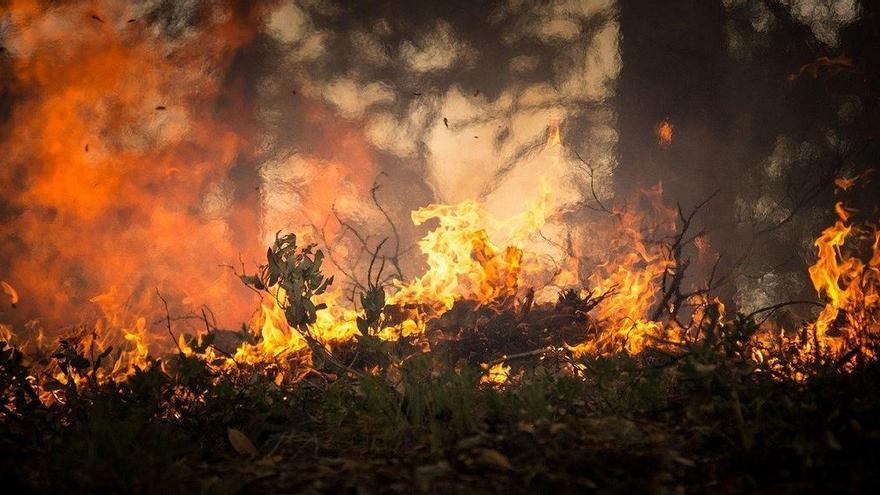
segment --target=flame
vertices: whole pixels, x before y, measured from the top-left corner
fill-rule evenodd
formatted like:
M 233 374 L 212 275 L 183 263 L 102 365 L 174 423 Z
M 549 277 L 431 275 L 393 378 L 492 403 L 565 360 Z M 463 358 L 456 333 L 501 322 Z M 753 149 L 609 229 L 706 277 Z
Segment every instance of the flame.
M 599 354 L 617 352 L 622 349 L 636 354 L 656 338 L 665 337 L 669 330 L 659 322 L 649 321 L 648 311 L 656 303 L 662 276 L 674 267 L 674 262 L 658 243 L 647 242 L 644 226 L 649 218 L 633 209 L 625 209 L 615 212 L 617 226 L 611 230 L 612 238 L 603 243 L 608 255 L 588 278 L 597 293 L 609 295 L 595 308 L 595 316 L 598 324 L 584 342 L 572 348 L 578 354 Z M 652 209 L 651 217 L 664 229 L 673 231 L 675 227 L 675 212 L 662 204 L 662 189 L 659 185 L 642 193 Z
M 813 324 L 816 346 L 838 358 L 854 346 L 866 343 L 880 332 L 880 323 L 877 319 L 880 282 L 880 232 L 873 232 L 872 257 L 865 263 L 855 255 L 843 250 L 856 231 L 855 227 L 846 223 L 849 218 L 842 204 L 838 203 L 836 209 L 840 218 L 834 225 L 824 230 L 815 243 L 818 259 L 808 270 L 813 285 L 819 296 L 825 298 L 827 302 Z M 870 352 L 870 347 L 865 347 L 866 352 Z
M 491 366 L 484 364 L 482 368 L 486 369 L 486 373 L 480 378 L 480 383 L 493 385 L 496 386 L 500 386 L 506 384 L 510 377 L 511 366 L 507 365 L 502 361 Z
M 874 172 L 873 168 L 866 170 L 863 172 L 851 177 L 845 177 L 843 176 L 835 178 L 834 183 L 837 189 L 841 191 L 847 191 L 854 186 L 858 184 L 863 184 L 867 183 Z
M 19 300 L 19 296 L 18 293 L 11 285 L 4 281 L 0 280 L 0 288 L 2 288 L 2 292 L 9 297 L 11 306 L 15 307 Z
M 408 318 L 379 330 L 378 336 L 387 340 L 423 333 L 429 320 L 449 310 L 456 302 L 466 298 L 486 305 L 506 301 L 516 296 L 528 272 L 541 264 L 524 246 L 529 232 L 541 228 L 547 216 L 547 189 L 542 197 L 525 212 L 505 220 L 492 219 L 476 202 L 465 202 L 455 206 L 433 205 L 413 212 L 413 222 L 437 221 L 439 225 L 424 236 L 419 246 L 427 258 L 427 271 L 419 278 L 391 287 L 387 303 L 398 306 Z M 649 212 L 626 208 L 614 211 L 615 230 L 602 242 L 607 255 L 588 278 L 594 292 L 605 296 L 593 309 L 583 341 L 569 348 L 577 354 L 639 353 L 649 347 L 684 342 L 705 319 L 719 325 L 726 316 L 723 302 L 704 293 L 690 297 L 687 302 L 695 308 L 688 323 L 653 321 L 648 314 L 658 303 L 663 286 L 661 280 L 677 268 L 669 252 L 653 239 L 674 234 L 676 213 L 662 204 L 662 190 L 659 186 L 642 192 Z M 866 263 L 843 248 L 862 230 L 847 223 L 846 208 L 836 205 L 840 218 L 817 238 L 818 260 L 808 270 L 815 289 L 828 302 L 811 327 L 816 337 L 810 342 L 794 341 L 781 329 L 766 329 L 755 336 L 751 354 L 756 363 L 768 363 L 793 349 L 806 358 L 818 350 L 838 359 L 856 345 L 863 345 L 880 335 L 880 231 L 871 233 L 871 257 Z M 111 365 L 96 370 L 97 380 L 123 379 L 151 365 L 151 357 L 175 344 L 185 355 L 194 355 L 193 347 L 182 337 L 160 341 L 149 320 L 137 313 L 137 308 L 150 307 L 150 300 L 128 301 L 115 287 L 91 301 L 101 308 L 102 318 L 78 340 L 79 348 L 93 356 L 113 349 Z M 299 330 L 289 327 L 283 310 L 284 293 L 280 290 L 262 304 L 250 327 L 259 335 L 255 343 L 243 343 L 230 355 L 218 356 L 213 348 L 203 354 L 213 365 L 228 369 L 244 365 L 274 365 L 275 383 L 299 379 L 310 364 L 308 343 Z M 358 336 L 357 312 L 339 303 L 341 292 L 329 292 L 314 302 L 326 304 L 307 334 L 329 350 Z M 481 383 L 499 386 L 509 382 L 511 366 L 500 362 L 485 366 Z M 10 328 L 0 325 L 0 340 L 13 338 Z M 503 249 L 490 240 L 491 233 L 508 242 Z M 57 370 L 53 376 L 64 384 L 71 378 Z M 84 374 L 71 377 L 78 386 L 86 380 Z M 45 401 L 55 400 L 52 393 L 43 394 Z M 791 378 L 803 378 L 797 371 Z
M 428 268 L 423 275 L 407 283 L 398 285 L 395 293 L 390 296 L 389 303 L 393 305 L 416 305 L 429 307 L 434 314 L 450 309 L 457 299 L 473 299 L 483 304 L 515 295 L 524 269 L 524 252 L 518 245 L 531 233 L 535 232 L 543 226 L 547 215 L 550 192 L 544 180 L 542 197 L 525 212 L 504 220 L 493 219 L 476 201 L 465 201 L 456 206 L 432 205 L 412 212 L 413 224 L 420 225 L 435 218 L 439 225 L 418 242 L 418 246 L 425 256 Z M 506 239 L 508 245 L 502 249 L 490 239 L 490 230 L 497 236 Z
M 238 280 L 214 269 L 216 265 L 256 251 L 260 227 L 276 221 L 245 205 L 271 202 L 231 181 L 238 164 L 254 162 L 261 146 L 252 122 L 255 112 L 239 83 L 224 83 L 239 49 L 253 40 L 264 19 L 258 6 L 231 11 L 221 3 L 205 6 L 206 27 L 171 41 L 154 29 L 114 22 L 91 22 L 96 10 L 108 21 L 132 17 L 131 5 L 121 0 L 106 0 L 45 8 L 38 1 L 14 0 L 7 13 L 11 67 L 23 96 L 10 115 L 10 132 L 2 137 L 9 165 L 0 169 L 0 190 L 18 216 L 0 226 L 0 235 L 21 240 L 1 253 L 11 262 L 0 275 L 14 281 L 32 310 L 52 323 L 71 319 L 70 309 L 92 303 L 99 312 L 95 325 L 76 337 L 77 345 L 91 357 L 112 349 L 111 364 L 96 372 L 100 380 L 125 378 L 150 365 L 152 356 L 177 348 L 187 356 L 195 353 L 176 320 L 179 335 L 164 335 L 161 325 L 170 326 L 170 316 L 157 309 L 152 290 L 159 285 L 184 307 L 217 307 L 225 324 L 254 305 L 252 297 L 236 297 Z M 650 313 L 660 302 L 664 278 L 679 267 L 657 239 L 675 232 L 675 212 L 663 206 L 660 186 L 643 193 L 651 212 L 622 207 L 613 211 L 609 225 L 590 233 L 601 248 L 593 265 L 573 255 L 552 267 L 531 248 L 531 240 L 552 215 L 549 187 L 542 181 L 542 195 L 522 213 L 505 219 L 494 218 L 476 200 L 450 205 L 431 204 L 410 214 L 415 226 L 437 222 L 417 244 L 427 267 L 422 275 L 389 286 L 386 301 L 407 317 L 378 330 L 378 337 L 390 339 L 423 334 L 429 322 L 465 299 L 484 305 L 510 303 L 539 272 L 558 285 L 587 284 L 603 298 L 591 312 L 582 340 L 571 348 L 578 354 L 638 353 L 650 345 L 683 341 L 685 330 L 676 322 L 652 321 Z M 843 249 L 860 231 L 850 224 L 854 212 L 837 203 L 838 221 L 817 239 L 818 259 L 808 271 L 815 289 L 827 302 L 813 325 L 817 345 L 837 354 L 879 332 L 876 318 L 880 235 L 874 232 L 872 257 L 867 263 Z M 358 124 L 338 125 L 328 133 L 318 103 L 306 102 L 304 118 L 321 126 L 302 126 L 330 136 L 314 163 L 313 186 L 295 207 L 311 216 L 331 211 L 342 182 L 362 186 L 371 173 L 351 173 L 352 167 L 371 171 L 373 159 Z M 287 324 L 281 291 L 262 303 L 249 328 L 258 337 L 223 357 L 219 366 L 279 364 L 278 381 L 287 379 L 287 363 L 308 364 L 308 339 Z M 345 299 L 339 291 L 324 294 L 315 302 L 327 305 L 307 331 L 310 338 L 329 349 L 358 336 L 357 311 L 340 302 Z M 724 318 L 724 304 L 703 295 L 691 298 L 697 309 L 690 318 L 703 320 L 711 306 L 717 319 Z M 560 124 L 549 123 L 544 147 L 558 162 L 562 148 Z M 511 368 L 502 362 L 488 368 L 483 383 L 504 384 Z M 660 147 L 671 146 L 675 126 L 665 118 L 654 128 Z M 3 280 L 2 290 L 16 305 L 20 293 Z M 701 258 L 709 249 L 708 237 L 694 240 Z M 835 185 L 846 191 L 858 177 L 838 178 Z M 12 339 L 11 328 L 0 324 L 0 339 Z M 204 355 L 213 361 L 218 355 L 210 348 Z M 85 24 L 74 27 L 70 19 L 81 19 Z M 96 287 L 109 290 L 95 297 Z
M 835 205 L 835 212 L 842 222 L 847 222 L 853 214 L 857 213 L 857 210 L 845 207 L 842 202 L 837 202 Z
M 658 144 L 663 147 L 669 146 L 673 140 L 674 126 L 668 119 L 665 119 L 656 125 L 655 132 L 658 138 Z
M 840 177 L 835 179 L 835 184 L 840 190 L 846 191 L 853 186 L 856 182 L 855 178 Z
M 149 358 L 152 346 L 153 352 L 168 349 L 173 345 L 169 339 L 163 347 L 154 342 L 147 319 L 137 313 L 138 308 L 149 307 L 148 297 L 143 301 L 130 302 L 121 300 L 118 288 L 114 286 L 106 293 L 92 298 L 91 302 L 98 304 L 104 316 L 96 322 L 91 333 L 83 339 L 83 349 L 92 349 L 96 352 L 100 352 L 112 346 L 117 352 L 112 368 L 107 374 L 107 378 L 121 379 L 132 375 L 138 368 L 145 369 L 149 366 Z
M 17 321 L 38 317 L 52 327 L 91 317 L 89 301 L 95 293 L 114 285 L 131 296 L 164 285 L 174 302 L 211 305 L 226 324 L 236 322 L 253 307 L 253 298 L 236 290 L 237 280 L 216 266 L 259 251 L 258 212 L 234 201 L 235 194 L 246 197 L 251 188 L 239 191 L 230 179 L 232 168 L 252 155 L 247 100 L 238 89 L 225 86 L 219 75 L 228 72 L 238 49 L 251 41 L 261 21 L 259 6 L 241 8 L 234 14 L 219 2 L 203 8 L 205 22 L 173 40 L 145 20 L 144 7 L 120 0 L 55 4 L 25 0 L 14 0 L 1 14 L 7 27 L 4 42 L 17 92 L 7 133 L 3 133 L 4 166 L 0 168 L 0 191 L 16 215 L 0 224 L 0 236 L 18 241 L 2 245 L 2 256 L 11 262 L 0 269 L 0 275 L 15 281 L 23 300 Z M 157 307 L 143 310 L 149 321 L 160 312 Z

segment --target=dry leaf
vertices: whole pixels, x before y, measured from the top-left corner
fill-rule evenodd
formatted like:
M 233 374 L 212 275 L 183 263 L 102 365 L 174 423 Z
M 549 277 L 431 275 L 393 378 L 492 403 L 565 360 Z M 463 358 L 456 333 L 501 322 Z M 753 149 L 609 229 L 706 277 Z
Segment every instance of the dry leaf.
M 228 428 L 228 438 L 234 449 L 240 454 L 254 457 L 259 454 L 258 450 L 246 435 L 237 429 Z
M 477 459 L 485 464 L 491 465 L 506 470 L 512 470 L 513 467 L 509 460 L 505 455 L 498 451 L 493 449 L 479 449 Z
M 682 465 L 689 467 L 694 467 L 696 466 L 696 462 L 691 459 L 677 455 L 673 455 L 672 457 L 673 461 L 674 461 Z
M 834 434 L 829 431 L 825 431 L 825 438 L 827 446 L 833 450 L 837 450 L 838 451 L 843 449 L 841 445 Z

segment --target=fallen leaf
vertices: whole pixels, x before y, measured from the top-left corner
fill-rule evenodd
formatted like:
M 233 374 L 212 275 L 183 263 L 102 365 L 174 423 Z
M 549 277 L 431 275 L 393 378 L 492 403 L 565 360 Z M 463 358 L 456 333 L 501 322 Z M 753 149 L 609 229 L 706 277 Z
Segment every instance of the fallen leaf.
M 830 431 L 826 431 L 825 436 L 826 443 L 830 449 L 838 451 L 843 449 L 841 445 L 834 434 Z
M 451 470 L 449 463 L 445 461 L 441 461 L 435 464 L 419 466 L 415 471 L 415 478 L 419 487 L 422 492 L 430 492 L 432 485 L 436 479 L 450 472 Z
M 456 448 L 463 450 L 469 450 L 474 448 L 485 443 L 486 440 L 483 436 L 477 435 L 460 440 L 456 445 Z
M 513 467 L 509 460 L 505 455 L 498 451 L 493 449 L 479 449 L 477 452 L 477 459 L 483 463 L 497 467 L 506 470 L 512 470 Z
M 670 451 L 670 453 L 672 460 L 682 465 L 689 467 L 696 467 L 696 462 L 688 458 L 684 457 L 680 455 L 674 451 Z
M 549 428 L 549 432 L 554 435 L 559 433 L 567 428 L 567 425 L 563 423 L 553 423 Z
M 259 454 L 258 450 L 246 435 L 237 429 L 228 428 L 228 438 L 234 449 L 241 455 L 245 455 L 255 457 Z
M 535 427 L 533 423 L 522 420 L 517 423 L 517 429 L 522 432 L 529 433 L 535 433 Z

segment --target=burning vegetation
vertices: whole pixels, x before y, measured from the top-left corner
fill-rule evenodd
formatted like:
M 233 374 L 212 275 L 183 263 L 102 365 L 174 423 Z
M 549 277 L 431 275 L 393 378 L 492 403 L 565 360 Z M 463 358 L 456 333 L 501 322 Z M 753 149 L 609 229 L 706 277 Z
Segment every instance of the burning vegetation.
M 778 199 L 747 202 L 710 188 L 685 206 L 676 202 L 689 187 L 678 174 L 669 181 L 649 167 L 637 182 L 577 141 L 584 124 L 541 102 L 530 109 L 542 122 L 487 183 L 518 184 L 505 195 L 488 186 L 459 202 L 411 202 L 379 163 L 388 142 L 358 127 L 375 126 L 346 94 L 351 81 L 335 80 L 322 101 L 305 79 L 300 111 L 313 154 L 306 160 L 264 137 L 268 110 L 258 107 L 242 56 L 269 45 L 263 31 L 281 21 L 315 29 L 311 36 L 275 33 L 306 62 L 327 33 L 314 27 L 323 17 L 297 4 L 201 4 L 186 16 L 169 7 L 108 2 L 47 6 L 18 0 L 0 11 L 0 35 L 13 54 L 0 54 L 11 111 L 3 115 L 1 141 L 8 150 L 2 167 L 0 309 L 0 444 L 4 484 L 15 491 L 214 492 L 362 490 L 366 492 L 559 491 L 789 490 L 839 486 L 858 491 L 879 480 L 880 222 L 873 171 L 852 142 L 874 138 L 857 133 L 822 136 L 839 149 L 839 162 L 817 169 L 815 180 L 788 181 Z M 780 232 L 825 199 L 826 226 L 811 229 L 812 243 L 791 298 L 760 304 L 742 294 L 748 257 L 761 256 L 758 240 L 787 243 Z M 459 132 L 503 149 L 513 127 L 498 131 L 463 110 L 494 93 L 501 115 L 504 92 L 456 90 L 449 100 L 418 107 L 407 126 L 429 114 L 435 134 Z M 647 115 L 636 129 L 653 161 L 695 156 L 695 117 L 683 111 Z M 401 62 L 416 72 L 433 73 L 444 59 L 429 48 L 434 36 L 448 48 L 452 65 L 478 56 L 442 22 L 423 37 L 400 42 Z M 822 55 L 779 83 L 808 84 L 876 69 L 868 58 Z M 743 229 L 730 218 L 757 218 L 748 243 L 731 248 Z M 571 165 L 577 198 L 552 175 Z M 390 102 L 383 86 L 363 86 L 361 97 Z M 827 157 L 804 143 L 794 147 L 799 161 Z M 757 2 L 778 17 L 795 8 L 772 2 Z M 387 38 L 402 26 L 377 23 L 369 28 Z M 764 174 L 775 180 L 784 166 L 768 158 Z M 542 62 L 517 57 L 515 71 L 533 70 Z M 586 140 L 600 142 L 614 131 L 593 129 Z M 278 82 L 267 75 L 259 91 L 276 91 Z M 563 40 L 567 31 L 555 24 L 542 29 Z M 286 163 L 296 164 L 294 178 L 278 178 Z M 421 143 L 450 139 L 426 132 Z M 276 219 L 296 210 L 294 225 Z
M 27 434 L 22 427 L 74 429 L 80 420 L 99 428 L 123 427 L 105 414 L 145 414 L 162 424 L 218 436 L 224 430 L 232 452 L 251 459 L 228 475 L 242 483 L 284 472 L 286 455 L 303 460 L 292 448 L 326 419 L 311 418 L 304 402 L 316 392 L 355 402 L 358 416 L 350 426 L 375 441 L 394 442 L 394 428 L 453 428 L 434 439 L 440 449 L 475 441 L 458 459 L 469 470 L 494 472 L 493 479 L 517 469 L 501 446 L 471 421 L 489 421 L 491 416 L 470 418 L 475 411 L 457 401 L 513 401 L 508 407 L 531 407 L 528 389 L 542 386 L 539 412 L 515 412 L 514 436 L 557 437 L 572 416 L 596 414 L 586 402 L 606 395 L 593 387 L 622 387 L 621 375 L 643 387 L 671 387 L 734 401 L 733 416 L 722 420 L 736 421 L 736 448 L 748 453 L 759 442 L 755 425 L 739 409 L 744 407 L 741 387 L 799 388 L 829 374 L 848 383 L 874 366 L 880 329 L 880 234 L 837 206 L 838 220 L 815 240 L 816 258 L 808 273 L 822 302 L 792 302 L 822 306 L 816 318 L 789 329 L 769 317 L 787 303 L 731 315 L 714 291 L 723 280 L 716 258 L 707 280 L 688 284 L 684 273 L 697 259 L 700 234 L 689 231 L 699 209 L 688 214 L 663 207 L 660 188 L 644 191 L 645 214 L 627 209 L 609 209 L 605 257 L 586 278 L 590 286 L 561 288 L 553 298 L 538 295 L 555 281 L 578 279 L 569 271 L 575 262 L 549 266 L 524 246 L 545 223 L 544 200 L 532 205 L 524 215 L 502 221 L 494 220 L 473 201 L 454 206 L 435 205 L 413 212 L 414 223 L 436 218 L 438 224 L 419 243 L 429 268 L 415 279 L 382 283 L 386 260 L 378 243 L 369 267 L 367 288 L 353 305 L 324 272 L 325 252 L 294 234 L 278 235 L 257 274 L 238 274 L 242 282 L 265 298 L 252 322 L 237 333 L 217 328 L 207 309 L 190 317 L 172 317 L 160 293 L 154 294 L 166 310 L 165 318 L 151 322 L 112 292 L 92 299 L 105 313 L 93 326 L 84 326 L 58 339 L 48 339 L 41 328 L 32 327 L 31 338 L 20 338 L 7 326 L 2 326 L 3 418 L 8 440 Z M 447 482 L 456 470 L 445 461 L 416 468 L 414 482 L 424 487 Z M 299 422 L 273 434 L 267 414 L 307 415 L 310 426 L 301 431 Z M 174 333 L 177 321 L 189 318 L 200 320 L 205 330 L 196 335 Z M 671 462 L 693 470 L 697 461 L 670 449 Z M 840 451 L 839 432 L 829 429 L 821 441 Z M 504 247 L 492 243 L 489 232 L 506 232 Z M 363 460 L 355 469 L 389 469 Z M 3 283 L 9 302 L 16 302 L 16 290 Z M 634 399 L 615 398 L 624 404 L 608 405 L 611 412 Z M 334 448 L 314 440 L 316 450 Z M 218 424 L 196 426 L 205 417 Z M 628 436 L 613 441 L 637 442 Z

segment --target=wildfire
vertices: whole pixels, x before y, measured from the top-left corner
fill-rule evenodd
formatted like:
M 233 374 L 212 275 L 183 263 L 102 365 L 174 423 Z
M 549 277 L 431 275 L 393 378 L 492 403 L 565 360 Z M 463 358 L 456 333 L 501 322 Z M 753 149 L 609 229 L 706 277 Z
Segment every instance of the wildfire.
M 573 348 L 577 354 L 587 354 L 616 352 L 623 348 L 630 352 L 637 353 L 649 344 L 652 337 L 658 338 L 667 333 L 661 322 L 649 321 L 648 311 L 657 301 L 661 279 L 666 272 L 674 267 L 674 262 L 659 244 L 647 242 L 644 231 L 646 216 L 630 209 L 614 212 L 618 223 L 612 230 L 613 236 L 606 244 L 608 256 L 590 276 L 589 280 L 597 292 L 607 295 L 595 309 L 596 317 L 600 325 L 593 329 L 595 333 Z M 658 187 L 642 192 L 651 206 L 651 216 L 663 230 L 674 232 L 674 211 L 662 205 L 662 188 Z
M 281 381 L 290 367 L 310 365 L 309 346 L 316 342 L 329 351 L 358 337 L 361 313 L 338 288 L 318 295 L 313 302 L 322 308 L 309 328 L 290 328 L 283 304 L 286 295 L 276 286 L 249 324 L 247 337 L 232 350 L 206 345 L 204 330 L 223 326 L 208 312 L 172 319 L 146 287 L 162 286 L 186 307 L 215 307 L 224 323 L 255 303 L 252 298 L 237 296 L 234 278 L 217 273 L 213 261 L 224 262 L 253 247 L 230 233 L 259 240 L 259 215 L 230 201 L 259 203 L 258 193 L 236 190 L 227 180 L 238 163 L 252 161 L 258 147 L 246 122 L 236 129 L 213 110 L 219 106 L 244 114 L 254 113 L 243 96 L 204 74 L 222 74 L 233 62 L 235 50 L 253 38 L 262 18 L 257 10 L 238 17 L 218 9 L 203 32 L 171 42 L 150 31 L 122 23 L 89 24 L 77 38 L 59 30 L 58 19 L 90 19 L 92 6 L 64 4 L 45 13 L 36 2 L 18 1 L 7 17 L 12 68 L 27 93 L 10 117 L 12 133 L 4 137 L 10 165 L 0 170 L 0 185 L 12 208 L 24 212 L 0 228 L 2 236 L 20 238 L 27 256 L 18 251 L 3 252 L 11 262 L 0 288 L 11 306 L 32 304 L 50 322 L 71 318 L 68 309 L 92 304 L 100 310 L 91 327 L 79 329 L 60 346 L 59 355 L 75 347 L 89 356 L 93 380 L 123 379 L 152 365 L 152 358 L 170 352 L 201 355 L 221 369 L 270 363 L 278 367 Z M 387 340 L 423 335 L 430 322 L 466 299 L 484 307 L 515 310 L 532 288 L 555 295 L 559 289 L 575 288 L 600 298 L 582 317 L 584 333 L 568 347 L 576 354 L 638 353 L 651 346 L 686 341 L 686 324 L 654 317 L 656 307 L 671 304 L 661 298 L 667 278 L 683 267 L 663 241 L 676 233 L 677 212 L 663 205 L 661 187 L 645 191 L 637 201 L 649 207 L 619 206 L 588 235 L 596 253 L 577 254 L 584 246 L 571 246 L 560 259 L 551 259 L 533 242 L 552 215 L 550 190 L 543 180 L 541 195 L 520 214 L 496 219 L 476 200 L 453 205 L 431 204 L 410 213 L 414 226 L 436 223 L 417 244 L 427 267 L 421 275 L 384 286 L 386 306 L 396 308 L 396 319 L 383 321 L 375 336 Z M 870 235 L 851 223 L 856 211 L 835 204 L 839 220 L 816 240 L 818 259 L 808 272 L 816 291 L 828 301 L 812 326 L 816 338 L 802 352 L 825 350 L 838 358 L 880 334 L 877 317 L 880 279 L 880 234 L 873 232 L 872 256 L 865 262 L 846 247 Z M 330 154 L 311 194 L 300 206 L 309 213 L 330 211 L 345 173 L 338 157 Z M 723 319 L 724 304 L 701 293 L 684 301 L 694 307 L 691 320 Z M 370 164 L 369 152 L 352 128 L 341 128 L 332 145 L 348 150 L 357 163 Z M 559 121 L 549 123 L 543 148 L 557 164 L 563 150 Z M 499 362 L 487 368 L 483 383 L 503 384 L 510 379 L 510 366 Z M 665 118 L 654 128 L 660 147 L 671 146 L 675 126 Z M 124 2 L 110 0 L 96 4 L 120 18 L 132 15 Z M 57 369 L 48 372 L 60 383 L 85 381 L 86 374 Z M 709 239 L 703 235 L 693 240 L 699 257 L 708 259 Z M 839 190 L 850 189 L 858 177 L 836 180 Z M 2 324 L 0 338 L 8 342 L 14 337 L 10 328 Z M 35 333 L 34 344 L 43 347 L 43 333 Z M 109 290 L 93 298 L 95 287 Z M 231 100 L 217 106 L 220 95 Z
M 389 339 L 422 335 L 428 323 L 465 298 L 483 304 L 510 303 L 523 293 L 523 283 L 541 263 L 525 247 L 528 234 L 540 228 L 547 217 L 547 189 L 540 199 L 522 214 L 503 220 L 492 219 L 476 202 L 465 202 L 456 206 L 434 205 L 413 212 L 413 222 L 438 221 L 418 245 L 427 259 L 427 269 L 421 277 L 388 288 L 387 305 L 397 307 L 408 317 L 379 329 L 378 338 Z M 652 239 L 675 232 L 675 213 L 661 204 L 662 191 L 659 187 L 643 192 L 651 213 L 625 209 L 614 212 L 615 234 L 604 241 L 606 257 L 587 278 L 593 294 L 603 295 L 591 310 L 582 342 L 569 347 L 575 354 L 639 353 L 651 346 L 685 342 L 695 322 L 711 321 L 720 325 L 725 319 L 723 302 L 704 293 L 690 297 L 687 302 L 695 307 L 689 326 L 673 321 L 654 321 L 649 315 L 660 302 L 664 278 L 678 268 L 669 251 Z M 92 375 L 96 380 L 123 379 L 150 366 L 152 356 L 175 349 L 191 357 L 197 344 L 204 347 L 202 355 L 214 365 L 229 369 L 244 365 L 274 365 L 276 380 L 297 379 L 310 364 L 309 344 L 301 333 L 288 324 L 282 304 L 284 293 L 279 289 L 262 306 L 250 326 L 256 337 L 253 343 L 243 342 L 230 354 L 204 344 L 202 338 L 189 340 L 182 335 L 173 338 L 170 315 L 164 321 L 170 338 L 160 340 L 154 327 L 163 323 L 137 314 L 137 308 L 150 307 L 153 301 L 122 301 L 115 288 L 91 300 L 103 311 L 95 326 L 69 341 L 87 352 L 99 367 L 102 357 L 108 358 Z M 817 291 L 827 302 L 811 328 L 814 334 L 812 341 L 796 344 L 783 330 L 770 328 L 757 334 L 752 355 L 756 362 L 766 362 L 775 348 L 793 348 L 806 357 L 818 351 L 838 359 L 856 347 L 870 353 L 868 343 L 880 333 L 880 232 L 871 232 L 871 257 L 864 262 L 845 248 L 852 239 L 865 238 L 866 233 L 850 223 L 849 210 L 837 204 L 838 220 L 815 240 L 819 258 L 808 272 Z M 360 312 L 340 303 L 340 291 L 321 294 L 316 303 L 326 305 L 307 333 L 329 351 L 360 334 L 357 323 Z M 510 381 L 510 365 L 500 362 L 485 368 L 481 383 L 501 385 Z M 71 380 L 79 385 L 89 379 L 86 373 L 72 375 L 55 370 L 52 378 L 63 385 Z M 11 330 L 0 326 L 0 340 L 12 340 Z M 494 234 L 505 241 L 503 249 L 490 240 Z M 54 400 L 51 392 L 44 393 L 44 400 Z
M 846 244 L 856 233 L 856 228 L 848 223 L 851 212 L 838 203 L 836 208 L 839 218 L 834 225 L 824 230 L 815 243 L 818 255 L 816 263 L 809 268 L 809 274 L 817 293 L 828 301 L 814 323 L 815 345 L 830 352 L 834 356 L 838 357 L 853 348 L 863 348 L 870 353 L 870 346 L 864 346 L 880 332 L 880 319 L 878 321 L 880 274 L 880 232 L 873 232 L 872 255 L 868 262 L 864 262 L 855 255 L 844 250 Z

